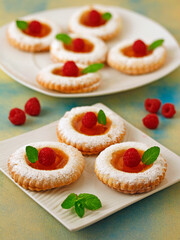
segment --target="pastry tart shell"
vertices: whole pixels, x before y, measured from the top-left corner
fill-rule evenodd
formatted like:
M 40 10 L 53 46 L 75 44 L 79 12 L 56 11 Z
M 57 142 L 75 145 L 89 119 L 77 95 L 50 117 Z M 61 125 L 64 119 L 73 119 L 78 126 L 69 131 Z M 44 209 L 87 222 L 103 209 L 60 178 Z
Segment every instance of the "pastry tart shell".
M 83 64 L 88 65 L 95 63 L 99 63 L 104 62 L 106 61 L 107 53 L 107 47 L 105 43 L 100 39 L 96 37 L 90 35 L 76 34 L 71 34 L 69 35 L 72 39 L 79 38 L 86 39 L 94 45 L 92 51 L 88 52 L 84 52 L 80 53 L 72 51 L 65 49 L 64 45 L 65 44 L 60 41 L 56 39 L 54 39 L 51 45 L 50 50 L 51 58 L 53 62 L 60 62 L 64 63 L 67 61 L 74 61 L 74 62 Z
M 84 157 L 82 155 L 78 150 L 70 146 L 68 146 L 62 143 L 54 142 L 38 142 L 32 143 L 27 145 L 20 148 L 13 153 L 10 157 L 8 161 L 8 167 L 9 173 L 16 183 L 17 182 L 21 187 L 27 189 L 35 191 L 39 191 L 46 190 L 63 186 L 68 185 L 76 181 L 81 175 L 83 171 L 85 163 Z M 28 145 L 33 147 L 40 148 L 47 147 L 56 148 L 64 152 L 69 157 L 66 165 L 62 168 L 57 169 L 53 170 L 41 170 L 33 168 L 26 163 L 25 156 L 25 149 Z
M 159 47 L 153 50 L 153 52 L 149 55 L 142 57 L 129 57 L 124 55 L 120 50 L 128 46 L 132 45 L 133 41 L 126 41 L 117 44 L 111 49 L 110 50 L 108 54 L 107 61 L 108 65 L 117 70 L 123 73 L 131 75 L 137 75 L 149 73 L 154 71 L 158 69 L 162 66 L 163 66 L 166 60 L 166 49 L 162 46 Z
M 146 150 L 149 148 L 145 144 L 137 142 L 123 142 L 125 143 L 116 144 L 106 149 L 102 152 L 100 154 L 97 158 L 95 164 L 95 172 L 99 180 L 111 188 L 124 193 L 131 194 L 142 193 L 147 192 L 152 190 L 161 183 L 165 176 L 167 168 L 167 164 L 165 159 L 160 155 L 150 168 L 142 172 L 136 173 L 130 173 L 121 171 L 117 169 L 111 164 L 112 154 L 113 153 L 119 150 L 131 148 L 135 148 L 141 150 Z
M 57 75 L 56 75 L 51 72 L 55 69 L 64 67 L 62 63 L 58 63 L 49 66 L 41 70 L 38 74 L 36 78 L 36 81 L 41 85 L 46 88 L 60 92 L 65 93 L 77 93 L 88 92 L 96 90 L 99 86 L 101 82 L 101 74 L 97 72 L 95 73 L 90 73 L 76 77 L 69 77 Z M 85 68 L 86 66 L 81 64 L 77 64 L 77 66 L 81 69 Z
M 29 21 L 36 20 L 43 23 L 48 25 L 51 29 L 51 32 L 46 36 L 41 38 L 30 36 L 25 34 L 16 26 L 16 22 L 15 21 L 9 24 L 7 31 L 7 38 L 10 44 L 14 47 L 19 49 L 20 50 L 28 52 L 42 52 L 49 51 L 50 47 L 50 45 L 56 34 L 61 31 L 61 28 L 55 23 L 50 20 L 44 18 L 33 16 L 28 16 L 30 17 L 25 17 L 20 20 Z
M 75 147 L 79 150 L 85 155 L 95 155 L 97 154 L 109 146 L 116 143 L 122 142 L 126 132 L 124 121 L 117 115 L 113 113 L 108 110 L 103 109 L 106 115 L 106 117 L 110 119 L 112 123 L 108 131 L 101 135 L 95 135 L 91 136 L 81 133 L 74 129 L 73 125 L 72 124 L 74 118 L 79 115 L 91 111 L 95 113 L 98 113 L 101 108 L 96 107 L 92 106 L 85 106 L 83 107 L 79 107 L 71 109 L 71 111 L 65 113 L 65 115 L 60 119 L 58 124 L 57 127 L 57 136 L 59 141 Z
M 114 10 L 113 10 L 101 5 L 93 5 L 91 6 L 85 6 L 79 9 L 74 13 L 70 19 L 68 27 L 69 31 L 74 33 L 78 33 L 92 35 L 101 38 L 101 39 L 106 41 L 114 38 L 118 35 L 122 27 L 122 23 L 120 15 Z M 112 15 L 111 19 L 105 24 L 97 27 L 90 27 L 83 25 L 80 21 L 81 17 L 83 13 L 88 11 L 90 10 L 93 9 L 98 10 L 98 11 L 103 13 L 108 12 L 110 12 Z

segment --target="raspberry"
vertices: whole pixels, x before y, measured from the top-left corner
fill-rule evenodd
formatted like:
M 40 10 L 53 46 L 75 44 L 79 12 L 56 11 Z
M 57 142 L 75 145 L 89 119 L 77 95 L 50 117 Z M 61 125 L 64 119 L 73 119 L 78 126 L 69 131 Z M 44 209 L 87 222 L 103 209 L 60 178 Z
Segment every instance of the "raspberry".
M 78 76 L 79 70 L 76 64 L 74 63 L 76 62 L 71 61 L 67 61 L 64 65 L 62 69 L 62 72 L 64 76 L 74 77 Z
M 77 38 L 73 40 L 73 49 L 75 52 L 79 52 L 83 50 L 85 46 L 84 40 L 80 38 Z
M 82 120 L 82 124 L 87 128 L 91 128 L 96 125 L 97 121 L 97 117 L 95 113 L 93 112 L 87 112 L 84 116 Z
M 168 118 L 172 118 L 176 112 L 174 104 L 169 103 L 165 103 L 162 107 L 161 112 L 164 117 Z
M 133 44 L 133 46 L 132 47 L 134 52 L 140 55 L 146 55 L 147 49 L 147 48 L 145 44 L 142 40 L 136 40 Z
M 95 10 L 91 10 L 89 13 L 88 20 L 88 25 L 93 26 L 98 26 L 100 24 L 101 20 L 101 14 L 99 12 Z
M 123 161 L 126 166 L 131 167 L 135 167 L 140 163 L 141 159 L 141 158 L 138 152 L 135 148 L 130 148 L 124 153 L 123 157 Z
M 32 21 L 31 23 L 30 21 L 28 28 L 30 33 L 35 34 L 39 34 L 41 32 L 42 26 L 40 22 L 36 21 Z
M 47 147 L 43 148 L 39 151 L 38 158 L 39 163 L 45 166 L 49 166 L 53 164 L 54 163 L 56 158 L 56 154 L 53 149 L 49 148 L 50 147 Z
M 32 116 L 36 116 L 40 114 L 41 108 L 39 101 L 36 97 L 32 97 L 34 98 L 31 98 L 26 102 L 25 107 L 25 112 L 30 115 Z
M 147 98 L 144 103 L 145 109 L 151 113 L 157 113 L 160 108 L 161 104 L 161 101 L 158 99 L 153 99 Z
M 157 128 L 159 124 L 159 120 L 157 115 L 152 113 L 153 114 L 147 114 L 146 117 L 145 117 L 142 119 L 144 126 L 150 129 L 155 129 Z
M 9 119 L 11 122 L 12 123 L 15 125 L 20 125 L 24 124 L 26 120 L 26 116 L 24 111 L 18 108 L 14 108 L 10 110 L 9 115 Z

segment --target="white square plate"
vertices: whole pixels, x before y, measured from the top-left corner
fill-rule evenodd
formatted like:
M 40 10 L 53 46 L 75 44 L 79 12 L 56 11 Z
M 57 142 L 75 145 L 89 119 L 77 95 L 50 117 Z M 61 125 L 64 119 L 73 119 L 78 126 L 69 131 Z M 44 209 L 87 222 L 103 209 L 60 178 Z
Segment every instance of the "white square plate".
M 146 17 L 131 11 L 117 7 L 107 7 L 113 9 L 119 12 L 120 16 L 122 17 L 123 27 L 120 35 L 112 41 L 108 42 L 108 47 L 110 47 L 122 40 L 129 39 L 142 39 L 152 41 L 163 38 L 165 41 L 164 45 L 167 49 L 167 59 L 165 65 L 156 71 L 148 74 L 137 76 L 132 76 L 123 74 L 109 67 L 105 67 L 102 71 L 102 78 L 103 80 L 101 86 L 96 91 L 88 93 L 66 94 L 46 89 L 40 86 L 35 80 L 37 74 L 40 69 L 52 63 L 50 57 L 50 53 L 35 53 L 37 54 L 23 52 L 10 46 L 6 38 L 6 33 L 7 25 L 0 29 L 0 40 L 1 44 L 0 59 L 0 68 L 15 80 L 28 87 L 44 94 L 56 97 L 85 97 L 104 95 L 124 91 L 142 86 L 157 80 L 165 76 L 177 68 L 180 64 L 180 49 L 178 43 L 170 33 L 162 26 Z M 65 8 L 63 9 L 56 9 L 33 14 L 36 15 L 46 17 L 60 24 L 66 32 L 67 30 L 67 24 L 70 17 L 77 8 Z
M 9 155 L 21 146 L 32 142 L 48 140 L 49 141 L 57 141 L 56 130 L 57 122 L 54 122 L 41 128 L 10 139 L 9 140 L 1 141 L 0 150 L 1 153 L 0 158 L 0 167 L 4 174 L 5 174 L 20 188 L 29 196 L 53 216 L 67 228 L 71 231 L 79 230 L 96 222 L 138 201 L 175 183 L 180 181 L 180 157 L 163 146 L 127 122 L 125 121 L 127 128 L 127 133 L 124 141 L 136 141 L 143 142 L 151 146 L 155 145 L 161 147 L 161 152 L 167 161 L 168 167 L 165 178 L 161 184 L 154 190 L 144 194 L 128 195 L 117 192 L 103 184 L 96 176 L 94 172 L 94 167 L 95 157 L 86 157 L 85 169 L 81 177 L 74 183 L 68 186 L 42 192 L 35 192 L 24 189 L 14 182 L 14 180 L 9 176 L 7 164 Z M 77 194 L 82 193 L 91 193 L 97 195 L 100 199 L 103 207 L 95 211 L 86 210 L 84 218 L 79 218 L 74 211 L 62 209 L 61 204 L 66 197 L 73 192 Z M 101 104 L 96 105 L 106 108 Z

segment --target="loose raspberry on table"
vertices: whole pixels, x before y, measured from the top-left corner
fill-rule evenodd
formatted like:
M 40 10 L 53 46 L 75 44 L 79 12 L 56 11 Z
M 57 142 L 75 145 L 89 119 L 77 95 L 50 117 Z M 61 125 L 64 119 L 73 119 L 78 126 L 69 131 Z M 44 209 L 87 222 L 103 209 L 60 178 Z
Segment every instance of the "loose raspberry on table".
M 101 15 L 98 11 L 94 10 L 91 10 L 89 13 L 88 20 L 88 24 L 91 26 L 98 26 L 100 24 L 101 20 Z
M 97 117 L 95 113 L 93 112 L 87 112 L 84 116 L 82 120 L 82 124 L 87 128 L 91 128 L 96 125 L 97 121 Z
M 174 104 L 169 103 L 165 103 L 162 107 L 161 112 L 164 117 L 168 118 L 172 118 L 176 112 Z
M 85 46 L 85 43 L 83 39 L 79 38 L 77 38 L 73 40 L 73 50 L 76 52 L 84 51 L 83 50 Z
M 67 61 L 64 65 L 62 69 L 62 72 L 64 76 L 74 77 L 78 76 L 79 70 L 79 69 L 75 63 L 74 61 Z
M 44 147 L 46 148 L 43 148 L 39 151 L 38 158 L 39 163 L 45 166 L 49 166 L 53 164 L 54 163 L 56 158 L 56 154 L 54 150 L 48 147 Z
M 25 112 L 30 115 L 32 116 L 36 116 L 40 114 L 41 108 L 39 100 L 35 97 L 31 98 L 26 102 L 25 107 Z
M 39 34 L 41 32 L 42 28 L 42 24 L 38 21 L 34 20 L 35 21 L 31 21 L 28 26 L 29 32 L 33 34 Z
M 161 101 L 158 99 L 153 99 L 147 98 L 144 103 L 145 109 L 151 113 L 157 113 L 159 110 L 161 105 Z
M 150 129 L 155 129 L 157 128 L 159 124 L 159 120 L 157 115 L 152 113 L 150 114 L 148 114 L 142 119 L 144 126 Z
M 14 124 L 15 125 L 20 125 L 24 124 L 26 120 L 26 116 L 24 111 L 18 108 L 14 108 L 10 110 L 9 114 L 9 118 L 10 122 Z
M 126 151 L 123 156 L 123 161 L 126 166 L 131 167 L 135 167 L 140 163 L 141 159 L 141 158 L 138 152 L 135 148 L 130 148 L 127 150 Z
M 147 47 L 145 43 L 141 40 L 137 40 L 134 42 L 132 47 L 134 52 L 140 55 L 146 55 L 147 51 Z

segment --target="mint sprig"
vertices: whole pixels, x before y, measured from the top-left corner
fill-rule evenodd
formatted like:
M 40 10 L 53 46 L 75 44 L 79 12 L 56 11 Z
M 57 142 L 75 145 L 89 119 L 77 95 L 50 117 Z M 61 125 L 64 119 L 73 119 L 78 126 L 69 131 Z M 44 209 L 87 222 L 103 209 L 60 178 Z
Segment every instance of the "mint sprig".
M 26 153 L 28 160 L 32 163 L 36 163 L 34 162 L 38 161 L 38 150 L 35 148 L 31 146 L 26 146 Z
M 16 25 L 19 29 L 24 30 L 26 30 L 28 27 L 28 23 L 26 21 L 16 20 Z
M 105 64 L 99 63 L 94 63 L 96 64 L 92 64 L 82 70 L 82 74 L 84 74 L 96 72 L 105 66 L 103 65 Z
M 148 46 L 148 51 L 154 50 L 156 48 L 162 45 L 164 41 L 164 39 L 160 39 L 153 42 L 153 43 Z
M 75 207 L 75 211 L 79 217 L 83 217 L 85 213 L 85 208 L 91 210 L 96 210 L 102 207 L 101 201 L 100 201 L 98 197 L 92 194 L 86 193 L 79 194 L 79 196 L 74 193 L 71 193 L 63 202 L 61 205 L 61 207 L 65 209 L 69 209 L 73 207 Z
M 70 44 L 72 41 L 71 37 L 69 35 L 62 33 L 56 35 L 56 39 L 61 41 L 66 44 Z
M 96 210 L 100 208 L 102 206 L 100 200 L 94 195 L 86 193 L 82 193 L 84 194 L 80 194 L 79 197 L 81 199 L 85 199 L 85 202 L 84 203 L 86 208 L 90 210 Z
M 152 147 L 148 149 L 144 152 L 141 160 L 145 165 L 149 165 L 153 163 L 158 157 L 160 153 L 160 148 L 156 146 Z
M 111 19 L 112 18 L 112 14 L 109 12 L 104 12 L 106 13 L 102 14 L 102 18 L 107 21 Z
M 97 118 L 98 122 L 99 123 L 105 125 L 106 125 L 107 121 L 106 116 L 103 110 L 101 110 L 103 109 L 99 110 Z
M 63 207 L 61 208 L 68 209 L 69 209 L 73 207 L 77 199 L 77 195 L 75 193 L 71 193 L 64 201 L 61 205 Z

